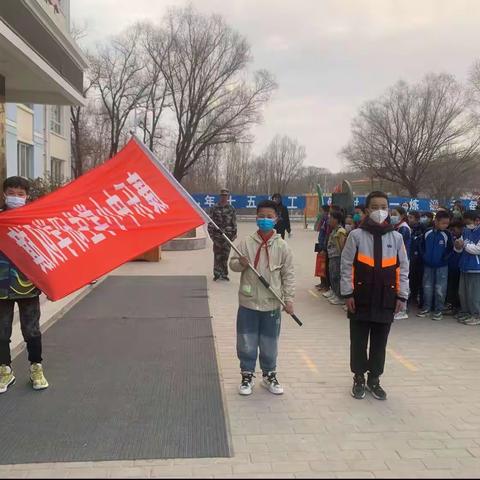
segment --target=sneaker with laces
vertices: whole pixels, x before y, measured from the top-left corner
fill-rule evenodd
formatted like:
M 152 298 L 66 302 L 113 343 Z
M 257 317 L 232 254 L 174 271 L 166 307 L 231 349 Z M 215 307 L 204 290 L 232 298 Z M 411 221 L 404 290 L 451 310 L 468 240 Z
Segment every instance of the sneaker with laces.
M 329 298 L 328 297 L 328 301 L 333 305 L 344 305 L 345 303 L 345 301 L 344 300 L 340 298 L 335 295 Z
M 443 320 L 443 316 L 442 312 L 434 312 L 432 316 L 432 320 L 436 321 L 440 321 Z
M 380 385 L 379 379 L 374 377 L 369 377 L 367 381 L 367 389 L 369 390 L 373 397 L 379 400 L 385 400 L 387 399 L 387 395 L 386 393 Z
M 49 385 L 44 375 L 43 368 L 40 363 L 33 363 L 30 368 L 30 379 L 32 386 L 34 390 L 42 390 L 48 388 Z
M 15 383 L 15 377 L 12 370 L 10 366 L 6 365 L 0 365 L 0 394 L 6 392 L 8 388 L 14 385 Z
M 405 311 L 401 311 L 394 315 L 394 320 L 399 320 L 408 319 L 409 317 L 407 312 Z
M 469 319 L 464 320 L 462 323 L 466 325 L 473 326 L 475 326 L 480 325 L 480 316 L 476 317 L 472 317 Z
M 365 390 L 365 379 L 364 375 L 356 374 L 355 374 L 353 378 L 353 386 L 351 392 L 352 397 L 356 399 L 361 399 L 365 398 L 366 395 Z
M 326 292 L 322 293 L 323 297 L 327 298 L 327 299 L 333 296 L 334 294 L 334 293 L 332 289 L 327 290 Z
M 268 373 L 263 373 L 262 384 L 264 387 L 268 389 L 271 393 L 276 395 L 280 395 L 284 393 L 283 387 L 279 384 L 278 380 L 276 377 L 276 372 L 266 372 Z
M 239 387 L 239 394 L 242 395 L 251 395 L 253 390 L 254 384 L 254 374 L 251 372 L 242 372 L 241 375 L 242 375 L 242 379 L 241 383 Z
M 423 309 L 417 313 L 416 316 L 420 318 L 424 318 L 428 316 L 430 314 L 430 310 L 426 309 Z
M 463 323 L 468 320 L 470 320 L 471 316 L 470 314 L 463 312 L 461 312 L 454 316 L 454 317 L 459 323 Z

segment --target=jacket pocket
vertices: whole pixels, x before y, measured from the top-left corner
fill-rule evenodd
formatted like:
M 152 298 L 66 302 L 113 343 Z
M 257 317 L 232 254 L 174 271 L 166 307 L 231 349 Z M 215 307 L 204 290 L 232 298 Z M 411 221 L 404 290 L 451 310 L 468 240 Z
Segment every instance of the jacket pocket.
M 370 307 L 372 302 L 372 285 L 370 284 L 359 281 L 355 282 L 354 294 L 354 298 L 356 306 Z
M 397 295 L 396 286 L 394 285 L 388 284 L 390 285 L 385 285 L 383 288 L 383 294 L 382 305 L 384 309 L 391 310 L 395 310 L 396 305 Z

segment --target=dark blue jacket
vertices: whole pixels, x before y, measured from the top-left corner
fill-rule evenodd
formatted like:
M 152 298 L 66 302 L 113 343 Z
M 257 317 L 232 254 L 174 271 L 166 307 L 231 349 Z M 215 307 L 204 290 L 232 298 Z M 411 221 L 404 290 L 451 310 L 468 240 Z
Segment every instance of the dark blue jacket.
M 419 223 L 411 227 L 410 253 L 409 257 L 412 264 L 414 264 L 422 262 L 422 246 L 423 238 L 425 231 L 425 227 L 420 223 Z
M 402 235 L 407 254 L 407 255 L 410 260 L 411 239 L 412 232 L 410 227 L 409 226 L 406 222 L 403 222 L 395 229 Z
M 448 230 L 444 231 L 437 230 L 433 228 L 427 231 L 423 236 L 421 247 L 422 256 L 425 266 L 432 268 L 448 267 L 449 258 L 452 254 L 453 250 L 453 242 L 451 234 Z
M 480 254 L 474 254 L 467 252 L 464 246 L 463 252 L 461 253 L 459 265 L 461 271 L 465 273 L 480 273 Z M 472 230 L 465 229 L 462 237 L 466 244 L 473 244 L 472 246 L 480 246 L 480 226 Z

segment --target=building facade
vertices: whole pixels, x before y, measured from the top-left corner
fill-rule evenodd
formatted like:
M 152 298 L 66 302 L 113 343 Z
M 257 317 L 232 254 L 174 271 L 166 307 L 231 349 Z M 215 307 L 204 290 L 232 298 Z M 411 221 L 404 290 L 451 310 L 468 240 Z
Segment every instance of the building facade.
M 83 84 L 83 72 L 87 65 L 84 57 L 70 35 L 70 0 L 0 0 L 0 181 L 7 176 L 18 175 L 35 178 L 51 175 L 55 181 L 61 181 L 71 177 L 69 105 L 84 105 Z

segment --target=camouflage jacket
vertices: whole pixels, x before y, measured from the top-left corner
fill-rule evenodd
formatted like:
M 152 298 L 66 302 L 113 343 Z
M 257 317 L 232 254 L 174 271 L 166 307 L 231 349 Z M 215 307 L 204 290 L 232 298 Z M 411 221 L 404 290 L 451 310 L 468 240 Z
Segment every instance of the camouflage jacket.
M 224 206 L 217 204 L 210 208 L 209 215 L 219 228 L 221 228 L 232 241 L 237 237 L 237 229 L 236 212 L 234 207 L 228 204 Z M 222 234 L 217 231 L 211 224 L 207 227 L 212 240 L 218 240 L 222 238 Z

